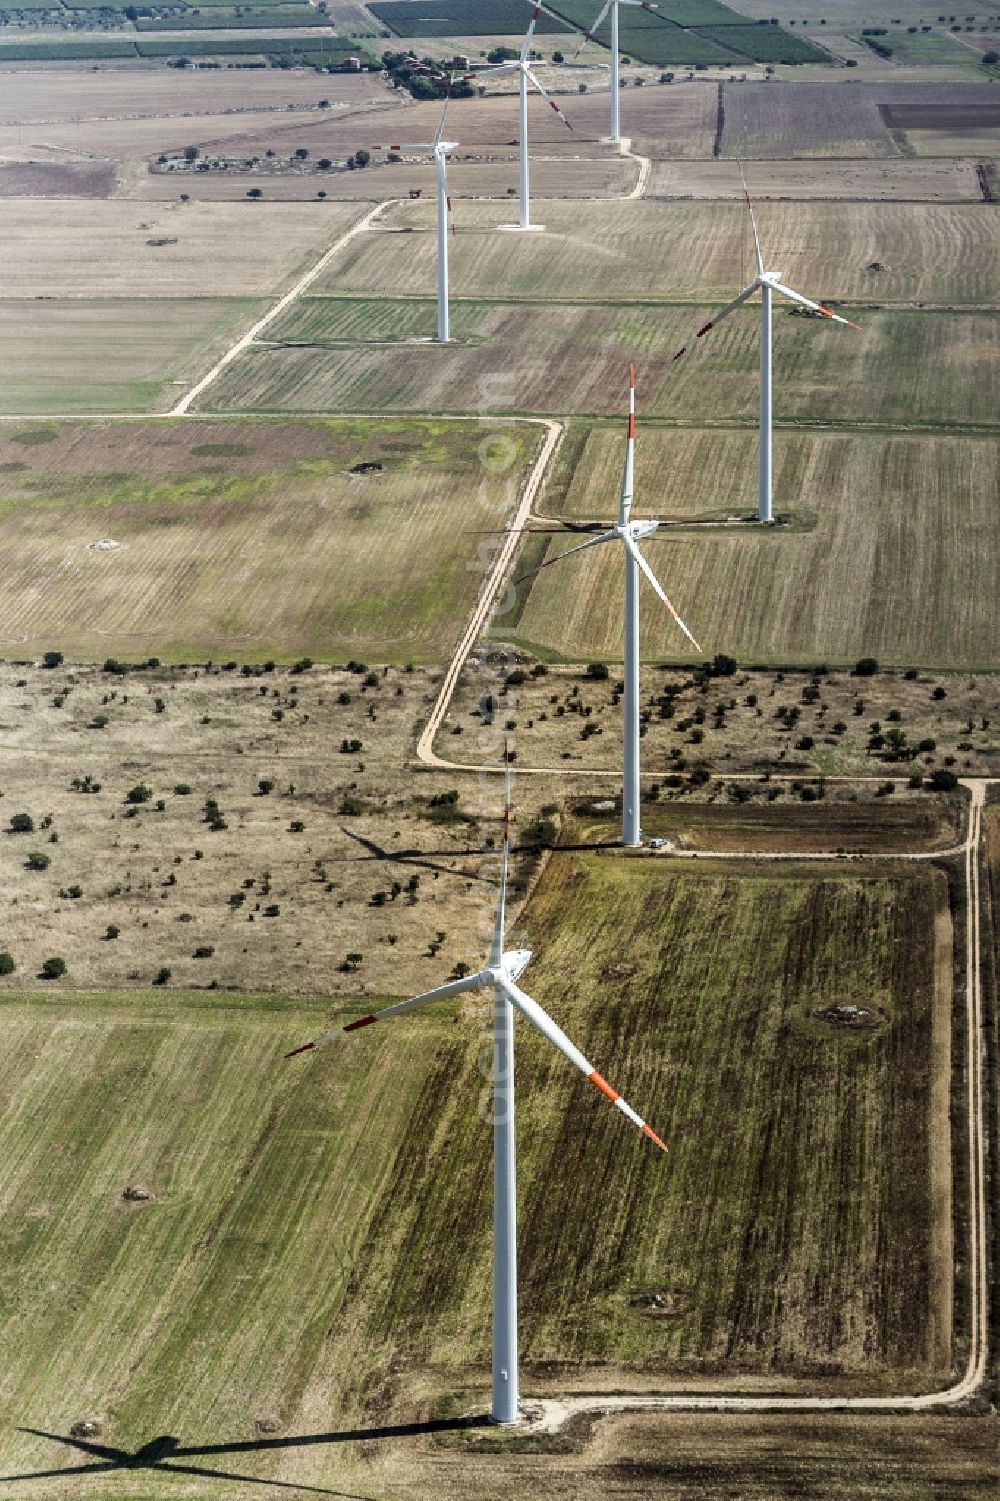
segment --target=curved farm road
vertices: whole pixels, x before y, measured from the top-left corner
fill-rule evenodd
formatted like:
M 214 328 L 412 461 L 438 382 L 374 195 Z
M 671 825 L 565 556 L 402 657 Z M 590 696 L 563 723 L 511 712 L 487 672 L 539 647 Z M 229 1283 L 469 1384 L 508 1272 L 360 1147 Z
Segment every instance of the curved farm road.
M 644 195 L 647 187 L 651 169 L 651 159 L 633 151 L 631 138 L 622 137 L 620 141 L 620 154 L 636 162 L 638 166 L 638 173 L 636 181 L 631 190 L 623 196 L 623 201 L 641 199 Z
M 324 252 L 317 262 L 257 322 L 230 347 L 216 363 L 176 404 L 166 415 L 174 418 L 187 414 L 191 405 L 218 377 L 227 366 L 247 349 L 270 324 L 316 280 L 335 256 L 359 234 L 367 230 L 381 212 L 398 200 L 386 199 L 377 204 Z
M 970 1193 L 969 1216 L 969 1259 L 972 1330 L 968 1360 L 961 1378 L 945 1390 L 923 1394 L 880 1397 L 845 1397 L 718 1394 L 677 1394 L 621 1396 L 576 1396 L 528 1401 L 526 1411 L 539 1432 L 555 1432 L 576 1412 L 694 1411 L 768 1413 L 834 1411 L 871 1412 L 916 1412 L 957 1405 L 973 1396 L 985 1379 L 988 1345 L 987 1221 L 985 1191 L 986 1130 L 983 1067 L 979 851 L 986 779 L 962 780 L 970 793 L 969 821 L 964 849 L 967 899 L 966 982 L 968 1161 Z

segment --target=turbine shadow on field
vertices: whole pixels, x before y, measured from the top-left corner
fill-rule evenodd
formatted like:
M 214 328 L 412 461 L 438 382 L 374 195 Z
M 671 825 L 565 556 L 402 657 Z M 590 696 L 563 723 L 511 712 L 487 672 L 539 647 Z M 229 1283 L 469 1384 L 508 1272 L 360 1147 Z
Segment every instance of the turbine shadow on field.
M 0 1476 L 0 1483 L 8 1484 L 36 1479 L 105 1474 L 123 1470 L 152 1469 L 340 1498 L 340 1501 L 372 1501 L 369 1497 L 330 1488 L 213 1468 L 207 1465 L 177 1462 L 228 1455 L 261 1453 L 315 1446 L 415 1437 L 488 1426 L 485 1415 L 465 1418 L 447 1419 L 223 1443 L 185 1446 L 174 1435 L 160 1435 L 132 1451 L 82 1438 L 25 1427 L 17 1430 L 70 1447 L 94 1458 L 90 1463 L 11 1475 Z

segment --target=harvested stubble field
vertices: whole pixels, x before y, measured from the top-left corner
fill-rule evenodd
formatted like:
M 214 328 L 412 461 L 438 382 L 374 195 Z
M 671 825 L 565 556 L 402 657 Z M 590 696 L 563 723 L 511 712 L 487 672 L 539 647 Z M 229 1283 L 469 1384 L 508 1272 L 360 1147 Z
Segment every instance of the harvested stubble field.
M 17 163 L 6 161 L 0 164 L 0 197 L 106 197 L 111 193 L 115 181 L 113 165 L 109 162 L 77 162 L 63 163 L 51 160 L 41 160 L 36 158 Z
M 225 370 L 200 403 L 214 410 L 311 411 L 373 409 L 480 413 L 488 411 L 610 415 L 623 410 L 628 362 L 638 360 L 642 415 L 686 422 L 756 423 L 759 312 L 753 306 L 739 312 L 677 365 L 671 358 L 715 309 L 711 306 L 452 302 L 453 343 L 446 348 L 404 342 L 433 336 L 435 304 L 413 299 L 304 298 L 271 326 L 268 336 Z M 994 313 L 935 314 L 867 309 L 855 315 L 864 322 L 860 333 L 780 309 L 775 319 L 775 418 L 780 422 L 993 429 L 1000 384 L 1000 316 Z M 735 475 L 730 472 L 712 514 L 742 505 Z M 746 498 L 755 487 L 748 468 Z
M 641 202 L 593 204 L 583 216 L 578 208 L 559 204 L 543 207 L 548 233 L 517 241 L 497 232 L 497 206 L 466 206 L 452 252 L 452 285 L 455 296 L 547 300 L 657 299 L 726 302 L 739 289 L 741 268 L 749 278 L 752 259 L 745 208 L 734 202 L 665 205 Z M 771 204 L 760 215 L 760 230 L 769 266 L 777 267 L 792 285 L 826 298 L 883 303 L 925 301 L 939 304 L 990 305 L 1000 303 L 1000 213 L 987 205 L 859 204 L 847 215 L 839 204 Z M 374 286 L 384 295 L 433 295 L 436 251 L 432 204 L 408 203 L 390 207 L 373 230 L 357 237 L 313 289 L 369 296 Z M 875 274 L 867 268 L 876 259 L 887 268 Z M 402 245 L 399 234 L 413 232 Z
M 781 811 L 794 807 L 804 787 L 808 799 L 817 795 L 819 777 L 870 778 L 868 786 L 848 784 L 836 790 L 837 799 L 864 806 L 876 829 L 882 819 L 912 819 L 929 804 L 936 808 L 943 798 L 925 782 L 921 790 L 908 788 L 909 777 L 947 768 L 959 775 L 996 776 L 1000 770 L 1000 696 L 994 676 L 886 672 L 864 679 L 833 669 L 739 670 L 736 675 L 703 679 L 696 670 L 704 661 L 691 653 L 687 669 L 649 665 L 642 667 L 643 765 L 650 789 L 655 778 L 676 776 L 676 782 L 661 781 L 657 796 L 666 801 L 724 803 L 736 800 L 756 818 L 756 809 L 781 799 Z M 514 721 L 520 764 L 574 771 L 573 789 L 581 772 L 607 768 L 620 780 L 622 720 L 620 677 L 612 665 L 608 679 L 597 680 L 581 665 L 541 664 L 498 691 L 498 719 Z M 482 718 L 482 683 L 476 670 L 466 668 L 435 746 L 440 757 L 473 765 L 486 759 L 471 736 Z M 691 775 L 701 767 L 713 776 L 700 792 Z M 727 777 L 756 778 L 737 793 Z M 890 794 L 906 812 L 882 813 Z M 954 823 L 954 812 L 918 815 Z M 850 849 L 881 848 L 864 840 L 851 842 Z M 882 779 L 895 790 L 877 792 Z
M 5 210 L 5 266 L 2 299 L 120 297 L 124 290 L 129 298 L 216 297 L 278 295 L 318 256 L 326 246 L 361 216 L 361 209 L 352 205 L 200 205 L 196 203 L 151 207 L 118 201 L 76 200 L 57 204 L 14 199 Z
M 0 411 L 7 414 L 143 412 L 172 405 L 182 389 L 216 360 L 263 309 L 263 304 L 235 297 L 167 298 L 0 300 L 0 334 L 5 352 L 0 372 Z
M 979 202 L 983 197 L 975 162 L 958 155 L 932 161 L 892 160 L 825 161 L 819 172 L 814 162 L 755 162 L 753 169 L 753 196 L 758 203 L 768 199 L 826 199 L 935 202 Z M 743 200 L 743 185 L 736 162 L 726 161 L 689 163 L 655 161 L 643 198 L 698 198 Z
M 0 528 L 9 576 L 0 617 L 0 644 L 20 657 L 60 648 L 80 660 L 138 651 L 167 659 L 192 660 L 211 652 L 240 657 L 369 656 L 381 661 L 445 661 L 476 596 L 482 573 L 464 563 L 476 556 L 475 538 L 462 528 L 502 526 L 517 501 L 518 485 L 539 441 L 537 428 L 503 429 L 507 467 L 498 473 L 485 467 L 482 447 L 490 439 L 476 424 L 363 421 L 287 425 L 190 422 L 163 424 L 4 426 L 0 433 Z M 123 544 L 117 551 L 93 550 L 102 538 Z M 379 473 L 351 473 L 357 463 L 381 465 Z
M 886 865 L 861 874 L 689 867 L 556 854 L 522 921 L 538 951 L 531 988 L 670 1139 L 670 1157 L 658 1158 L 537 1036 L 519 1028 L 522 1332 L 527 1390 L 606 1389 L 635 1388 L 750 1381 L 762 1388 L 884 1391 L 941 1381 L 951 1369 L 947 1085 L 951 934 L 942 872 Z M 485 998 L 434 1009 L 304 1062 L 282 1066 L 280 1053 L 322 1025 L 327 1008 L 275 998 L 164 993 L 4 998 L 5 1160 L 4 1261 L 21 1294 L 5 1304 L 6 1408 L 12 1425 L 61 1432 L 83 1415 L 101 1418 L 107 1441 L 135 1449 L 159 1431 L 218 1446 L 208 1466 L 227 1478 L 226 1445 L 244 1440 L 236 1473 L 301 1484 L 339 1481 L 370 1495 L 372 1449 L 276 1441 L 254 1452 L 257 1434 L 341 1433 L 406 1414 L 482 1402 L 488 1342 L 488 1130 L 479 1114 Z M 6 1475 L 60 1463 L 49 1442 L 13 1434 L 3 1448 Z M 874 1029 L 839 1033 L 812 1013 L 849 999 L 879 1009 Z M 607 978 L 608 935 L 636 961 Z M 149 1187 L 155 1200 L 130 1207 L 120 1195 L 134 1181 Z M 34 1497 L 68 1493 L 35 1480 Z M 665 1298 L 666 1315 L 649 1311 L 654 1292 Z
M 648 544 L 649 558 L 680 612 L 709 654 L 721 651 L 753 663 L 853 662 L 868 654 L 892 664 L 944 667 L 995 667 L 997 634 L 994 567 L 997 539 L 997 447 L 993 441 L 778 434 L 776 446 L 775 510 L 791 517 L 787 531 L 723 526 L 668 530 Z M 719 515 L 720 492 L 730 515 L 751 515 L 756 505 L 755 435 L 748 433 L 645 432 L 636 514 Z M 545 571 L 523 587 L 530 590 L 518 623 L 519 638 L 532 648 L 581 660 L 617 657 L 620 651 L 622 563 L 608 547 Z M 649 598 L 641 618 L 644 652 L 655 659 L 686 660 L 691 651 L 665 612 Z M 613 504 L 622 443 L 607 437 L 585 461 L 581 481 L 594 463 L 603 503 L 591 492 L 588 504 L 608 516 Z M 641 480 L 643 473 L 671 475 L 670 493 Z M 567 549 L 566 540 L 548 537 L 550 558 Z M 732 476 L 746 478 L 737 493 Z

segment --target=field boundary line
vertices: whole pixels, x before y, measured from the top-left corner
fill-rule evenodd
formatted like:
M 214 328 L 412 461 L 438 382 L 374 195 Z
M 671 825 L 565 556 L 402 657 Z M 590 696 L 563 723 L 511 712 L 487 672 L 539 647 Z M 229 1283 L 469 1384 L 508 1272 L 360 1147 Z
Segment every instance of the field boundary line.
M 249 347 L 263 331 L 315 281 L 339 252 L 356 237 L 371 227 L 373 221 L 385 209 L 395 205 L 400 200 L 388 199 L 381 201 L 344 233 L 292 287 L 226 351 L 216 363 L 165 415 L 175 417 L 186 415 L 193 401 L 203 393 L 233 361 Z
M 488 618 L 510 565 L 524 527 L 549 465 L 566 433 L 564 424 L 554 419 L 536 418 L 530 420 L 546 429 L 545 440 L 525 483 L 518 508 L 492 568 L 485 579 L 465 630 L 453 654 L 429 718 L 418 740 L 416 754 L 419 761 L 428 766 L 447 768 L 449 763 L 442 761 L 433 750 L 433 742 L 449 704 L 460 674 Z

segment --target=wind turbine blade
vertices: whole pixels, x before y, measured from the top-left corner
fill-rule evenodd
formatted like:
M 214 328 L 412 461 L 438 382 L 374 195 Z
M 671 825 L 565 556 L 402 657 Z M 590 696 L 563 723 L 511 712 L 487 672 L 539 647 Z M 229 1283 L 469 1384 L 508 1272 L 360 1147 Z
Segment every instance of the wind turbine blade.
M 503 954 L 505 915 L 510 839 L 510 824 L 512 808 L 511 799 L 511 765 L 508 743 L 504 741 L 504 807 L 500 881 L 498 903 L 490 955 L 490 963 L 495 966 L 501 963 Z
M 446 95 L 438 127 L 435 135 L 432 149 L 436 149 L 442 140 L 449 105 L 451 97 L 450 89 L 451 85 L 449 81 L 449 89 Z
M 751 284 L 742 290 L 738 296 L 729 304 L 717 313 L 711 320 L 701 327 L 687 344 L 681 348 L 673 358 L 674 363 L 693 347 L 695 343 L 727 317 L 752 296 L 759 286 L 759 279 L 755 278 Z
M 511 581 L 515 585 L 533 576 L 548 566 L 552 566 L 573 554 L 591 547 L 613 540 L 616 535 L 614 531 L 605 531 L 600 535 L 592 538 L 562 553 L 557 557 L 546 561 Z
M 319 1049 L 338 1037 L 363 1028 L 373 1023 L 406 1013 L 421 1006 L 475 989 L 486 983 L 484 972 L 480 971 L 475 974 L 445 984 L 432 990 L 363 1017 L 327 1032 L 315 1039 L 290 1051 L 285 1057 L 290 1058 L 302 1052 Z
M 758 232 L 754 210 L 743 166 L 737 158 L 737 164 L 741 178 L 751 223 L 755 248 L 756 263 L 758 276 L 762 276 L 764 271 L 763 261 Z
M 672 603 L 662 588 L 638 547 L 630 536 L 626 535 L 624 540 L 631 555 L 675 621 L 699 652 L 703 650 L 679 615 Z
M 613 0 L 607 0 L 607 2 L 590 28 L 585 33 L 582 41 L 576 52 L 573 56 L 573 61 L 582 52 L 588 43 L 594 40 L 594 35 L 609 13 Z
M 534 33 L 541 11 L 537 4 L 532 4 L 532 14 L 524 40 L 520 56 L 520 65 L 526 64 L 530 51 Z
M 771 285 L 776 292 L 790 300 L 817 312 L 827 318 L 833 320 L 860 331 L 860 326 L 843 317 L 832 312 L 824 306 L 793 291 L 777 281 L 772 281 Z
M 525 65 L 524 70 L 526 76 L 568 129 L 573 130 L 572 126 L 563 112 L 542 85 L 532 70 Z
M 511 1004 L 549 1041 L 636 1126 L 666 1152 L 666 1145 L 637 1113 L 593 1067 L 587 1058 L 576 1047 L 542 1007 L 524 992 L 511 980 L 505 977 L 501 981 L 501 987 Z
M 580 29 L 577 25 L 567 17 L 560 15 L 539 0 L 526 0 L 527 4 L 531 5 L 537 14 L 544 14 L 568 29 Z
M 634 495 L 634 449 L 636 430 L 635 401 L 635 364 L 629 364 L 629 406 L 626 454 L 620 496 L 619 524 L 624 525 L 628 522 Z

